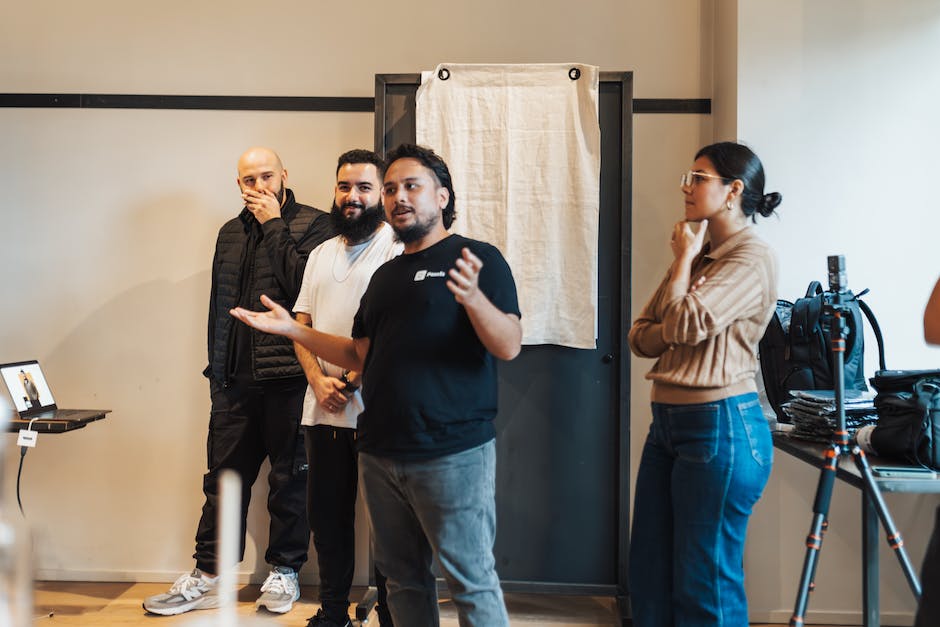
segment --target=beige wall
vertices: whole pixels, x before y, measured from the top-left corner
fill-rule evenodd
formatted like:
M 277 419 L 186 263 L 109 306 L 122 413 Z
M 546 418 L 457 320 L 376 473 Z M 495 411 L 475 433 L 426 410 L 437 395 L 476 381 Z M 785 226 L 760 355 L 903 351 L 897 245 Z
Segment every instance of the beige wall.
M 199 374 L 205 364 L 205 323 L 212 247 L 218 226 L 239 211 L 234 162 L 245 147 L 262 143 L 279 149 L 300 200 L 323 207 L 330 205 L 335 157 L 347 148 L 372 145 L 372 114 L 60 109 L 0 109 L 4 140 L 0 168 L 4 192 L 0 277 L 7 303 L 0 331 L 0 361 L 37 357 L 45 364 L 58 396 L 69 405 L 109 407 L 114 411 L 106 421 L 65 436 L 44 436 L 26 458 L 22 489 L 24 507 L 36 534 L 39 579 L 170 581 L 191 565 L 192 541 L 200 506 L 208 409 L 207 384 Z M 415 72 L 443 62 L 587 62 L 608 70 L 634 70 L 637 97 L 697 98 L 710 96 L 710 12 L 684 0 L 654 2 L 590 1 L 576 5 L 554 1 L 445 3 L 411 0 L 395 5 L 290 1 L 266 4 L 235 1 L 221 5 L 171 0 L 156 5 L 103 0 L 75 3 L 41 1 L 17 4 L 0 24 L 0 83 L 4 92 L 329 96 L 372 96 L 375 73 Z M 709 116 L 661 116 L 636 118 L 636 225 L 638 294 L 646 294 L 663 267 L 664 232 L 677 215 L 675 180 L 697 145 L 711 137 Z M 266 522 L 263 479 L 255 486 L 243 578 L 265 576 Z M 638 422 L 646 422 L 645 388 L 640 388 Z M 305 580 L 315 582 L 315 566 L 307 565 Z
M 891 367 L 935 366 L 938 352 L 924 347 L 918 329 L 920 312 L 937 271 L 932 235 L 938 225 L 928 150 L 940 135 L 929 103 L 937 101 L 938 16 L 932 2 L 905 2 L 903 11 L 875 2 L 668 1 L 506 2 L 444 3 L 413 0 L 356 12 L 342 4 L 287 1 L 269 5 L 236 1 L 219 6 L 169 0 L 158 5 L 101 0 L 78 3 L 43 1 L 16 4 L 0 25 L 0 83 L 6 92 L 333 96 L 372 96 L 375 73 L 414 72 L 444 62 L 587 62 L 608 70 L 633 70 L 637 98 L 713 98 L 714 115 L 642 115 L 635 118 L 633 226 L 634 309 L 642 305 L 670 260 L 665 234 L 681 213 L 676 180 L 698 146 L 715 138 L 741 137 L 764 158 L 770 187 L 785 193 L 780 218 L 758 227 L 781 254 L 781 295 L 796 296 L 809 278 L 822 278 L 826 254 L 845 253 L 852 285 L 874 289 L 869 300 L 885 324 Z M 238 153 L 251 144 L 269 144 L 280 151 L 299 199 L 325 208 L 330 203 L 335 156 L 347 148 L 372 145 L 372 114 L 44 109 L 0 109 L 4 140 L 0 168 L 4 199 L 0 278 L 6 303 L 0 337 L 0 361 L 38 357 L 46 366 L 59 397 L 71 405 L 111 407 L 109 420 L 65 436 L 44 436 L 26 458 L 21 495 L 37 540 L 38 577 L 57 579 L 168 581 L 191 566 L 192 537 L 200 508 L 208 398 L 203 378 L 208 272 L 215 232 L 239 208 L 233 170 Z M 753 620 L 787 620 L 798 576 L 815 473 L 779 456 L 768 492 L 756 510 L 746 562 Z M 812 600 L 818 617 L 858 618 L 858 495 L 843 487 L 836 494 L 834 524 L 820 571 L 827 583 Z M 936 498 L 888 498 L 919 562 Z M 243 577 L 263 577 L 266 534 L 263 480 L 255 488 Z M 645 360 L 632 360 L 633 469 L 649 422 Z M 909 622 L 912 604 L 891 557 L 884 555 L 883 596 L 890 618 Z M 16 470 L 7 459 L 7 490 Z
M 705 42 L 700 33 L 700 15 L 705 9 L 684 0 L 664 0 L 657 2 L 588 0 L 577 5 L 559 0 L 512 2 L 481 0 L 472 3 L 406 0 L 395 5 L 370 0 L 357 4 L 284 0 L 270 4 L 233 0 L 223 5 L 173 0 L 157 4 L 94 0 L 71 4 L 55 0 L 20 3 L 8 13 L 0 46 L 4 91 L 31 91 L 332 96 L 371 96 L 374 74 L 427 70 L 442 62 L 518 63 L 583 61 L 611 70 L 637 69 L 637 92 L 648 97 L 705 97 L 711 91 L 699 59 Z

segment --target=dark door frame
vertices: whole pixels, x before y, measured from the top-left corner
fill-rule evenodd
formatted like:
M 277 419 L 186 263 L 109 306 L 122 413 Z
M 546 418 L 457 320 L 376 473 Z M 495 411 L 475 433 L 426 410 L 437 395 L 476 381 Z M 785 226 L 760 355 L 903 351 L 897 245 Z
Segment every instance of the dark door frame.
M 607 585 L 574 585 L 533 582 L 502 582 L 505 590 L 615 596 L 621 617 L 629 616 L 627 569 L 629 544 L 630 472 L 630 355 L 624 348 L 626 335 L 630 326 L 631 303 L 629 286 L 631 282 L 632 190 L 633 115 L 634 111 L 633 86 L 633 72 L 600 72 L 600 89 L 617 90 L 621 104 L 620 145 L 620 208 L 619 319 L 615 321 L 621 341 L 617 352 L 604 355 L 603 360 L 618 369 L 614 379 L 618 387 L 615 404 L 617 410 L 618 436 L 618 475 L 616 479 L 617 545 L 616 580 Z M 388 145 L 392 129 L 399 135 L 415 137 L 414 121 L 404 118 L 387 123 L 386 116 L 391 109 L 386 102 L 390 94 L 414 101 L 414 92 L 422 81 L 419 73 L 402 74 L 376 74 L 375 79 L 375 111 L 374 150 L 383 155 L 392 147 Z

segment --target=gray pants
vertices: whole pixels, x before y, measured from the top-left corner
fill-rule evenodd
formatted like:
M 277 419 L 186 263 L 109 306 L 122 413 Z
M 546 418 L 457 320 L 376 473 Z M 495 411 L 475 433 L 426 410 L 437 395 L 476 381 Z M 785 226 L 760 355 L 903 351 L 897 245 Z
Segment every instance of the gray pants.
M 431 568 L 436 559 L 452 595 L 460 626 L 495 627 L 508 626 L 509 622 L 495 566 L 493 547 L 495 539 L 495 440 L 456 454 L 430 460 L 402 462 L 360 453 L 359 464 L 363 493 L 373 527 L 376 565 L 388 578 L 388 602 L 395 624 L 413 627 L 437 627 L 439 623 L 436 584 Z

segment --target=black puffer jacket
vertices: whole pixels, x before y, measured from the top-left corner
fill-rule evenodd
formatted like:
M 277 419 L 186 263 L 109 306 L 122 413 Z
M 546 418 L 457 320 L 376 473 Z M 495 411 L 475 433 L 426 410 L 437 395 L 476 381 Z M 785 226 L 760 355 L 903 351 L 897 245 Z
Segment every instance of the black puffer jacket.
M 231 379 L 233 358 L 234 324 L 240 324 L 228 313 L 236 304 L 255 310 L 265 310 L 260 301 L 261 294 L 265 294 L 289 310 L 293 307 L 300 288 L 308 255 L 317 245 L 334 235 L 328 213 L 296 202 L 292 191 L 288 189 L 280 219 L 272 219 L 261 225 L 247 209 L 221 227 L 219 232 L 213 263 L 208 325 L 208 351 L 209 363 L 203 375 L 225 384 Z M 303 376 L 303 371 L 296 359 L 292 342 L 280 336 L 271 335 L 250 329 L 251 347 L 251 371 L 255 382 Z

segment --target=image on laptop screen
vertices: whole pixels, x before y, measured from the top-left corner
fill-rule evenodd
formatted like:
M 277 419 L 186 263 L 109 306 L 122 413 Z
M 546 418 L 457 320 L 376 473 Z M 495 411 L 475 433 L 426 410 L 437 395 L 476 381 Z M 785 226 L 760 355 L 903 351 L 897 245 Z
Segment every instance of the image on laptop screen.
M 0 369 L 0 375 L 9 392 L 17 412 L 23 413 L 53 406 L 55 402 L 51 392 L 39 365 L 37 361 L 28 361 L 2 365 Z

